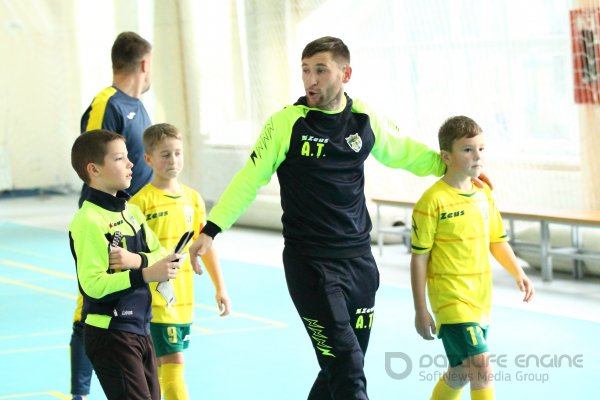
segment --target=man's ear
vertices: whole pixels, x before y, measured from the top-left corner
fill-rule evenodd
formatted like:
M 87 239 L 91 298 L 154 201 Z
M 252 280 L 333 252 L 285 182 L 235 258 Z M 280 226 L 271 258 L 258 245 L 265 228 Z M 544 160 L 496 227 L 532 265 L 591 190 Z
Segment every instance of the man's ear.
M 349 79 L 350 80 L 352 72 L 352 68 L 349 64 L 345 66 L 343 72 L 343 83 L 348 83 Z
M 142 73 L 146 73 L 148 69 L 148 65 L 149 61 L 147 58 L 143 58 L 140 63 L 140 69 Z

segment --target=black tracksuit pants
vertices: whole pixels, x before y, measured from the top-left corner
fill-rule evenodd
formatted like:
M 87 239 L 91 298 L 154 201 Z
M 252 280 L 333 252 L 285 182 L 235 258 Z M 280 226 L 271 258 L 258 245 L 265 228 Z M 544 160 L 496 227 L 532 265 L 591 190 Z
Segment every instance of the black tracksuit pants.
M 84 339 L 86 353 L 90 360 L 106 396 L 110 400 L 160 400 L 161 396 L 154 350 L 152 339 L 150 335 L 139 335 L 132 333 L 99 328 L 86 324 L 84 328 Z
M 289 293 L 311 339 L 321 369 L 308 396 L 309 400 L 367 400 L 366 379 L 364 372 L 364 357 L 368 344 L 373 320 L 375 295 L 379 285 L 379 272 L 371 252 L 359 257 L 344 259 L 312 258 L 301 254 L 289 246 L 285 246 L 283 253 L 283 261 Z

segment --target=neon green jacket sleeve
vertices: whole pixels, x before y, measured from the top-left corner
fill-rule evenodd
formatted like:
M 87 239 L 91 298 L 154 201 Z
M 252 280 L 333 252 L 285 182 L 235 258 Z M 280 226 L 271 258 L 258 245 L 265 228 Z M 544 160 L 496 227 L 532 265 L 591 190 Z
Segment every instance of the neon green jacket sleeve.
M 92 299 L 108 300 L 112 298 L 121 296 L 120 292 L 131 288 L 130 270 L 112 274 L 108 274 L 108 244 L 103 227 L 103 219 L 87 210 L 82 208 L 78 212 L 72 222 L 70 228 L 75 253 L 77 257 L 76 261 L 77 273 L 80 284 L 85 293 Z
M 430 175 L 441 176 L 445 171 L 446 167 L 439 154 L 422 143 L 407 136 L 400 135 L 399 130 L 395 124 L 390 120 L 378 115 L 363 102 L 359 100 L 354 100 L 353 105 L 353 111 L 369 114 L 371 126 L 375 136 L 375 143 L 371 153 L 377 160 L 388 167 L 404 169 L 418 176 L 425 176 Z
M 109 260 L 108 255 L 109 251 L 106 236 L 106 229 L 111 213 L 101 208 L 86 202 L 76 213 L 69 228 L 73 251 L 76 258 L 77 275 L 82 288 L 89 298 L 105 301 L 123 296 L 123 292 L 131 289 L 135 286 L 144 284 L 141 274 L 141 269 L 110 273 L 108 271 Z M 138 207 L 129 205 L 126 211 L 128 218 L 128 223 L 121 224 L 118 228 L 113 228 L 112 231 L 120 230 L 125 236 L 135 235 L 138 230 L 144 229 L 146 244 L 151 252 L 142 252 L 138 249 L 127 249 L 128 251 L 141 254 L 143 261 L 143 267 L 151 265 L 165 256 L 166 252 L 161 246 L 156 236 L 144 222 L 144 217 Z M 134 227 L 135 231 L 130 231 L 130 226 Z
M 287 110 L 283 110 L 271 116 L 264 126 L 245 165 L 234 177 L 207 218 L 224 231 L 230 228 L 237 219 L 241 216 L 256 197 L 259 188 L 269 183 L 271 178 L 281 163 L 285 160 L 289 145 L 291 133 L 291 127 L 300 114 Z

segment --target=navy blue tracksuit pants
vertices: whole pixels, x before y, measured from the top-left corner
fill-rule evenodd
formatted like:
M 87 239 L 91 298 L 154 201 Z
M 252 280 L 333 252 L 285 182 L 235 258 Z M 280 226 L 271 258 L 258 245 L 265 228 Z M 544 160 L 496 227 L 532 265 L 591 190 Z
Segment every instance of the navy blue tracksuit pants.
M 287 284 L 290 295 L 310 337 L 321 369 L 308 396 L 308 400 L 368 400 L 364 370 L 364 357 L 368 345 L 374 313 L 375 295 L 379 285 L 379 272 L 371 252 L 355 258 L 343 259 L 313 258 L 301 254 L 289 246 L 285 246 L 283 253 L 283 260 Z

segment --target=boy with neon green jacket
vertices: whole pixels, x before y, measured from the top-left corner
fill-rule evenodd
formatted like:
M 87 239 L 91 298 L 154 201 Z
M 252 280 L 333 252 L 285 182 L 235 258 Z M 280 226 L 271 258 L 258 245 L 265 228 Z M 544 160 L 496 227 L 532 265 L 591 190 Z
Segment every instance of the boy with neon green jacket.
M 108 399 L 161 399 L 150 329 L 151 309 L 151 294 L 147 282 L 159 282 L 175 278 L 180 265 L 178 254 L 167 255 L 155 235 L 145 223 L 145 218 L 138 207 L 126 204 L 129 197 L 123 190 L 131 184 L 132 168 L 123 136 L 105 129 L 85 132 L 74 141 L 71 154 L 73 168 L 90 189 L 90 193 L 74 216 L 69 227 L 70 246 L 75 262 L 79 289 L 83 297 L 83 306 L 85 318 L 84 333 L 85 351 L 90 360 Z

